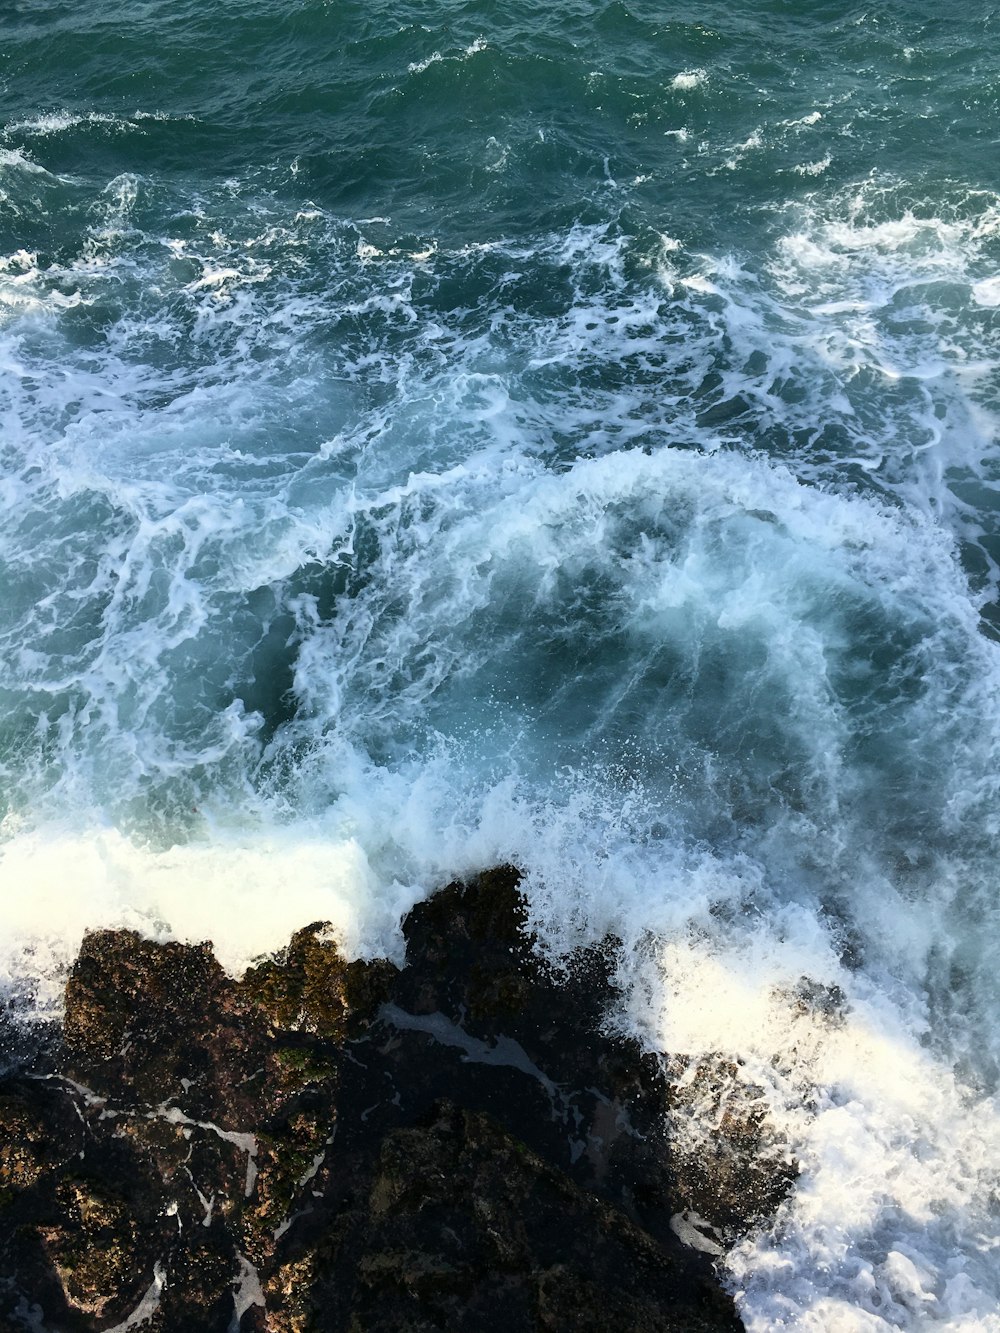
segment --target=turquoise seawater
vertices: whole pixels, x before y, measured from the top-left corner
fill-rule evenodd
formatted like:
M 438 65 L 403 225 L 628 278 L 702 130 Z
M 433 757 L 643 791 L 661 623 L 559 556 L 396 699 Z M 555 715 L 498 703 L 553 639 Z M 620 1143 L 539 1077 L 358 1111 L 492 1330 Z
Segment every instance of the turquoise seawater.
M 553 953 L 612 929 L 623 939 L 624 1022 L 660 1049 L 740 1055 L 738 1078 L 760 1087 L 802 1175 L 774 1225 L 724 1258 L 750 1330 L 1000 1330 L 1000 910 L 1000 446 L 1000 12 L 990 5 L 767 3 L 362 4 L 315 0 L 5 1 L 0 33 L 0 964 L 18 1004 L 47 1008 L 85 927 L 120 923 L 215 943 L 233 968 L 311 919 L 330 918 L 352 951 L 399 951 L 399 916 L 437 882 L 506 858 L 523 865 L 535 927 Z M 802 1006 L 802 977 L 845 996 L 837 1022 Z

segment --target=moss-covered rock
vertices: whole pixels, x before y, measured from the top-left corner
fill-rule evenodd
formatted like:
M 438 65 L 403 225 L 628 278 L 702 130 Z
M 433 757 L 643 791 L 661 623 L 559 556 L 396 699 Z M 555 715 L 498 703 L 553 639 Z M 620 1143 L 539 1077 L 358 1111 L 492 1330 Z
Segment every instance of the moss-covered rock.
M 20 1097 L 8 1094 L 0 1097 L 0 1207 L 22 1191 L 31 1188 L 52 1165 L 53 1144 L 50 1130 L 41 1111 L 27 1103 Z
M 140 1255 L 145 1248 L 139 1225 L 131 1213 L 127 1201 L 117 1196 L 102 1184 L 80 1179 L 63 1179 L 56 1193 L 61 1207 L 61 1224 L 42 1229 L 46 1252 L 61 1281 L 68 1305 L 76 1311 L 101 1319 L 107 1314 L 126 1307 L 132 1297 L 137 1298 L 152 1279 L 152 1266 L 144 1275 Z

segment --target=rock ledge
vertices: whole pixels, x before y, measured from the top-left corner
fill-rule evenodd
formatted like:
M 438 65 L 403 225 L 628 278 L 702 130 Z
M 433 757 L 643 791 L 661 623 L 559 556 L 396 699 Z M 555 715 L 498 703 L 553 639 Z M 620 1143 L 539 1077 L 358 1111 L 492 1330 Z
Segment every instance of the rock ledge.
M 143 1327 L 153 1333 L 402 1333 L 628 1329 L 635 1333 L 711 1333 L 743 1327 L 713 1268 L 712 1253 L 776 1207 L 793 1173 L 768 1144 L 766 1122 L 751 1096 L 724 1110 L 711 1162 L 671 1152 L 671 1119 L 725 1082 L 709 1061 L 694 1071 L 606 1032 L 616 942 L 581 952 L 555 977 L 532 948 L 515 870 L 501 868 L 446 888 L 415 908 L 405 920 L 406 965 L 345 961 L 322 923 L 298 932 L 285 950 L 232 980 L 206 945 L 153 944 L 126 930 L 88 935 L 67 984 L 64 1026 L 58 1040 L 0 1083 L 0 1329 L 94 1333 Z

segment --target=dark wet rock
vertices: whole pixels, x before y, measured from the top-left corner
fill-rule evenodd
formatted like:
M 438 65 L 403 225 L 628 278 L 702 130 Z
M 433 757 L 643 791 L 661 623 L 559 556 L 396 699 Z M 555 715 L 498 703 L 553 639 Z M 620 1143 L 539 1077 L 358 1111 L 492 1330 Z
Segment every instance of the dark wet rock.
M 323 1307 L 334 1314 L 332 1327 L 384 1330 L 418 1328 L 459 1330 L 578 1329 L 682 1330 L 686 1333 L 734 1327 L 732 1308 L 704 1267 L 697 1273 L 686 1255 L 660 1244 L 608 1202 L 583 1189 L 488 1116 L 439 1101 L 422 1125 L 390 1132 L 383 1141 L 367 1196 L 342 1216 L 333 1245 L 316 1256 L 322 1276 L 315 1289 Z
M 256 1006 L 243 995 L 240 986 L 224 974 L 209 945 L 155 944 L 130 931 L 99 931 L 86 936 L 66 988 L 64 1032 L 66 1072 L 121 1107 L 153 1106 L 182 1095 L 186 1111 L 194 1118 L 238 1118 L 251 1112 L 258 1096 L 249 1085 L 252 1072 L 264 1064 L 268 1048 Z
M 726 1246 L 771 1217 L 797 1175 L 784 1143 L 771 1127 L 761 1089 L 743 1080 L 739 1066 L 719 1058 L 692 1061 L 677 1057 L 668 1061 L 670 1081 L 668 1124 L 672 1146 L 672 1172 L 673 1196 L 677 1210 L 707 1224 L 709 1240 Z M 685 1132 L 693 1120 L 699 1128 L 692 1134 Z M 704 1126 L 712 1126 L 712 1134 L 705 1135 Z
M 159 1333 L 362 1333 L 395 1330 L 737 1330 L 740 1322 L 702 1244 L 684 1230 L 689 1216 L 731 1238 L 776 1207 L 792 1171 L 770 1134 L 762 1102 L 719 1062 L 672 1063 L 607 1030 L 618 943 L 581 951 L 554 971 L 533 948 L 515 871 L 500 869 L 443 890 L 413 910 L 404 923 L 407 965 L 345 960 L 324 924 L 309 926 L 238 981 L 226 976 L 208 946 L 151 943 L 128 931 L 89 934 L 69 979 L 61 1047 L 46 1046 L 0 1080 L 0 1328 L 96 1333 L 126 1322 Z M 713 1105 L 718 1128 L 712 1153 L 687 1151 L 679 1124 Z
M 43 1062 L 48 1052 L 59 1043 L 59 1026 L 51 1021 L 40 1021 L 35 1015 L 36 1007 L 34 995 L 29 994 L 8 996 L 0 1005 L 0 1080 Z

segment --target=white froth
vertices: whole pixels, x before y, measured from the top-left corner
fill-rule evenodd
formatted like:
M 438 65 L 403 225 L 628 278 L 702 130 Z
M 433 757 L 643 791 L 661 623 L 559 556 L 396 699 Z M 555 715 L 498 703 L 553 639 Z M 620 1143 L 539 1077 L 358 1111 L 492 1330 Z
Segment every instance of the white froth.
M 976 1095 L 926 1051 L 921 1029 L 901 1024 L 887 996 L 840 973 L 817 940 L 800 947 L 760 936 L 735 942 L 722 952 L 688 941 L 669 946 L 664 960 L 665 990 L 659 1037 L 667 1049 L 700 1054 L 719 1053 L 740 1062 L 740 1078 L 762 1090 L 801 1174 L 773 1229 L 740 1245 L 728 1256 L 727 1267 L 742 1292 L 742 1312 L 751 1333 L 779 1327 L 800 1330 L 887 1331 L 898 1328 L 992 1328 L 997 1298 L 995 1256 L 1000 1240 L 990 1201 L 1000 1179 L 1000 1110 L 994 1098 Z M 843 1013 L 817 1014 L 794 1002 L 798 976 L 844 984 Z M 948 1257 L 954 1234 L 966 1230 L 977 1241 L 958 1263 Z
M 127 122 L 112 114 L 95 112 L 83 114 L 60 111 L 9 123 L 5 129 L 5 134 L 29 134 L 43 136 L 57 134 L 84 124 L 92 124 L 124 126 Z
M 329 921 L 350 952 L 360 952 L 374 935 L 381 944 L 398 920 L 398 904 L 388 905 L 388 919 L 375 926 L 381 890 L 375 883 L 364 852 L 354 839 L 323 840 L 316 830 L 295 826 L 232 835 L 218 829 L 210 842 L 196 841 L 159 852 L 138 846 L 111 829 L 71 835 L 51 826 L 12 838 L 0 847 L 0 876 L 17 891 L 5 893 L 0 904 L 0 935 L 6 941 L 1 962 L 8 979 L 26 968 L 41 985 L 46 1009 L 58 1001 L 58 986 L 87 929 L 127 927 L 154 938 L 175 938 L 188 942 L 213 941 L 222 964 L 237 973 L 254 957 L 280 946 L 293 931 L 312 921 Z
M 478 37 L 458 54 L 447 56 L 436 50 L 429 56 L 421 60 L 410 63 L 407 68 L 409 73 L 414 74 L 422 73 L 432 66 L 448 60 L 457 61 L 464 61 L 488 48 L 484 37 Z
M 992 277 L 974 283 L 972 287 L 973 300 L 979 305 L 991 308 L 1000 306 L 1000 277 Z
M 110 127 L 118 131 L 133 129 L 143 121 L 194 120 L 192 115 L 176 115 L 160 111 L 149 111 L 137 110 L 130 115 L 121 115 L 105 112 L 91 111 L 82 113 L 59 110 L 10 122 L 4 127 L 3 134 L 6 139 L 12 136 L 26 136 L 47 137 L 57 135 L 81 126 L 93 125 Z
M 738 1055 L 741 1081 L 759 1086 L 802 1176 L 771 1231 L 748 1239 L 726 1259 L 751 1330 L 990 1329 L 997 1309 L 996 1107 L 989 1094 L 995 1048 L 995 863 L 1000 667 L 957 559 L 954 536 L 973 532 L 975 501 L 962 486 L 989 485 L 991 333 L 966 317 L 995 304 L 995 203 L 938 219 L 884 207 L 875 186 L 791 213 L 760 269 L 733 255 L 693 255 L 669 235 L 625 238 L 618 224 L 583 224 L 521 246 L 491 237 L 453 252 L 374 217 L 352 225 L 313 208 L 292 216 L 257 200 L 253 217 L 234 216 L 217 200 L 185 201 L 186 235 L 140 233 L 144 182 L 125 174 L 97 194 L 80 254 L 60 266 L 21 250 L 0 263 L 6 437 L 12 463 L 0 484 L 12 592 L 0 634 L 14 692 L 3 772 L 15 808 L 0 828 L 0 968 L 50 1006 L 85 929 L 125 924 L 158 938 L 211 939 L 234 972 L 311 920 L 329 920 L 352 953 L 399 952 L 399 918 L 429 886 L 505 859 L 524 866 L 533 924 L 553 955 L 613 930 L 626 944 L 627 1021 L 652 1043 L 680 1053 Z M 526 274 L 550 294 L 544 318 L 513 298 L 486 317 L 427 297 L 441 277 L 511 292 Z M 75 354 L 60 321 L 114 300 L 86 354 Z M 840 998 L 831 1014 L 802 1000 L 802 979 Z M 729 151 L 735 164 L 764 144 L 760 131 Z M 36 170 L 22 155 L 0 149 L 3 170 Z M 704 81 L 694 69 L 673 80 L 682 91 Z
M 708 79 L 707 71 L 702 68 L 697 68 L 678 72 L 671 81 L 671 87 L 676 90 L 687 91 L 704 85 Z
M 818 176 L 824 173 L 830 167 L 832 160 L 832 156 L 828 154 L 822 158 L 810 163 L 796 165 L 793 169 L 798 175 L 805 176 Z

